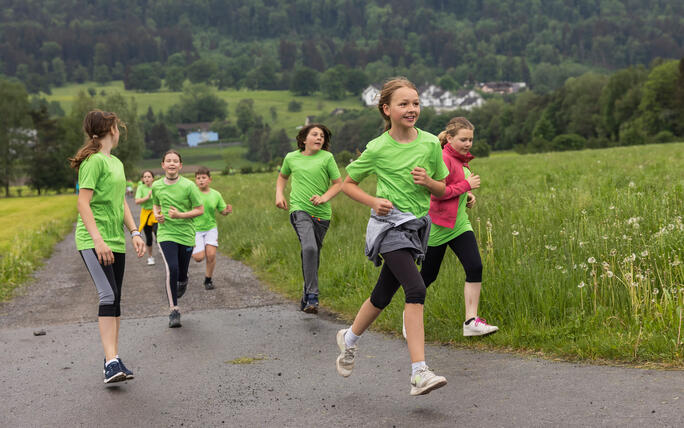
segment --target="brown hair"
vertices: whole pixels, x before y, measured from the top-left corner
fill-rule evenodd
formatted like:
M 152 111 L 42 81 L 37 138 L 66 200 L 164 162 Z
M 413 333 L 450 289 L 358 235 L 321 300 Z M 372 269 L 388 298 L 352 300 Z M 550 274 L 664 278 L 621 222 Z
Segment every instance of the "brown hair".
M 145 173 L 149 172 L 151 175 L 153 179 L 155 176 L 154 172 L 152 170 L 148 169 L 146 170 L 144 170 L 141 174 L 141 180 L 142 178 L 145 174 Z
M 323 150 L 329 151 L 330 141 L 332 134 L 330 130 L 326 126 L 319 124 L 311 124 L 302 128 L 296 136 L 297 146 L 301 152 L 306 148 L 304 142 L 312 128 L 319 128 L 323 132 L 324 140 L 322 147 Z
M 207 167 L 201 166 L 195 171 L 195 177 L 197 177 L 199 175 L 206 175 L 209 177 L 211 177 L 210 171 Z
M 443 148 L 447 143 L 447 136 L 455 136 L 462 129 L 470 130 L 474 130 L 474 125 L 470 122 L 464 117 L 453 117 L 447 124 L 445 130 L 441 132 L 438 137 Z
M 112 126 L 120 126 L 126 130 L 126 126 L 124 122 L 120 120 L 116 114 L 112 112 L 106 112 L 99 110 L 94 110 L 87 113 L 83 122 L 83 129 L 86 136 L 86 141 L 82 147 L 76 153 L 73 158 L 69 158 L 71 167 L 78 170 L 82 162 L 90 156 L 100 151 L 102 147 L 100 140 L 111 132 Z
M 162 162 L 164 162 L 165 159 L 168 154 L 176 154 L 179 158 L 179 160 L 182 164 L 182 158 L 180 154 L 180 153 L 173 149 L 170 149 L 163 154 L 162 158 Z
M 388 131 L 391 127 L 391 122 L 389 117 L 384 112 L 383 106 L 386 104 L 389 105 L 391 101 L 392 96 L 395 91 L 403 87 L 408 87 L 418 92 L 418 91 L 415 85 L 405 77 L 395 77 L 385 82 L 380 93 L 378 104 L 378 108 L 385 122 L 385 126 L 384 131 Z

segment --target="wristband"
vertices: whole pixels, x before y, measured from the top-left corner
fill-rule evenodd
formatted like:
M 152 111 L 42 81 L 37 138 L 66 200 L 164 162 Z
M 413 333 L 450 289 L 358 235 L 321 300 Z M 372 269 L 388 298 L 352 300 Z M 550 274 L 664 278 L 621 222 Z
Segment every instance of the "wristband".
M 137 230 L 135 230 L 131 232 L 131 236 L 132 238 L 137 236 L 141 236 L 141 233 Z

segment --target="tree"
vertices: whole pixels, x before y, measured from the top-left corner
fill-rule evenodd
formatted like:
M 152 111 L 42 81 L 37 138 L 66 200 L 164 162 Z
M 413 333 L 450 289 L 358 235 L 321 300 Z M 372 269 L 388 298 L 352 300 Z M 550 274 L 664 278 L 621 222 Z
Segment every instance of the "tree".
M 272 135 L 269 139 L 268 143 L 270 155 L 270 160 L 279 157 L 283 157 L 292 150 L 292 144 L 291 140 L 287 135 L 285 129 L 281 128 L 278 132 Z
M 294 66 L 296 60 L 297 48 L 296 44 L 289 41 L 281 38 L 278 51 L 280 63 L 283 70 L 291 70 Z
M 238 102 L 235 110 L 237 119 L 237 126 L 240 131 L 245 136 L 249 130 L 257 124 L 259 117 L 254 110 L 254 99 L 243 99 Z
M 205 84 L 186 84 L 183 89 L 183 93 L 178 104 L 174 104 L 169 110 L 168 115 L 170 120 L 180 123 L 205 122 L 210 122 L 216 119 L 222 120 L 226 118 L 228 103 L 217 95 L 215 89 Z
M 108 65 L 96 65 L 93 70 L 93 80 L 101 84 L 105 84 L 111 80 L 112 80 L 110 71 Z
M 149 92 L 157 90 L 161 88 L 161 79 L 159 75 L 159 64 L 146 63 L 133 66 L 124 81 L 124 85 L 127 90 L 137 90 Z
M 118 157 L 124 165 L 125 172 L 127 177 L 131 177 L 137 175 L 137 164 L 141 160 L 144 149 L 144 135 L 138 119 L 137 104 L 132 96 L 129 103 L 120 93 L 115 93 L 102 100 L 98 100 L 101 110 L 115 112 L 120 119 L 126 124 L 126 131 L 121 133 L 118 145 L 112 153 Z
M 327 99 L 338 100 L 344 98 L 345 94 L 345 86 L 344 88 L 345 75 L 343 66 L 337 66 L 327 70 L 321 75 L 320 84 L 321 90 Z
M 192 83 L 209 83 L 218 70 L 218 67 L 216 63 L 210 59 L 206 58 L 202 58 L 194 62 L 188 66 L 186 72 L 187 76 Z
M 32 122 L 29 112 L 29 103 L 27 91 L 22 84 L 0 79 L 0 115 L 0 183 L 5 189 L 5 193 L 8 198 L 10 182 L 17 176 L 21 163 L 24 159 L 31 141 Z
M 290 86 L 290 91 L 297 95 L 304 96 L 313 94 L 319 87 L 319 74 L 316 70 L 306 67 L 298 67 L 292 78 Z
M 160 122 L 153 125 L 145 136 L 146 148 L 155 156 L 160 156 L 168 150 L 170 149 L 172 141 L 172 136 L 166 125 Z
M 363 89 L 367 88 L 368 82 L 368 77 L 364 71 L 359 69 L 350 69 L 346 74 L 346 78 L 344 84 L 345 89 L 349 92 L 354 95 L 360 95 Z
M 647 135 L 654 135 L 660 131 L 665 130 L 673 131 L 678 125 L 676 124 L 677 116 L 677 101 L 675 97 L 678 93 L 679 74 L 678 61 L 672 60 L 657 66 L 652 69 L 643 87 L 642 97 L 640 105 L 640 118 Z
M 43 190 L 59 190 L 73 186 L 75 175 L 74 170 L 70 168 L 67 158 L 74 154 L 67 151 L 68 147 L 64 144 L 65 136 L 64 130 L 56 119 L 51 119 L 46 104 L 42 104 L 35 110 L 31 111 L 33 126 L 37 133 L 35 143 L 27 160 L 27 174 L 30 178 L 30 184 L 40 195 Z
M 177 92 L 182 90 L 185 79 L 185 73 L 183 68 L 179 66 L 172 66 L 167 69 L 165 81 L 166 86 L 172 91 Z

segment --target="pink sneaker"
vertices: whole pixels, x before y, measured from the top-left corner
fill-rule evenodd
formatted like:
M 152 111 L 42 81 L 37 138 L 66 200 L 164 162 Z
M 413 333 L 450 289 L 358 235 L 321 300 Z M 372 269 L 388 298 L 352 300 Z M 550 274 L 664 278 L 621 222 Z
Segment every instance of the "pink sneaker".
M 499 327 L 487 324 L 486 320 L 478 317 L 477 317 L 468 324 L 463 323 L 463 336 L 482 336 L 492 334 L 499 330 L 497 329 Z

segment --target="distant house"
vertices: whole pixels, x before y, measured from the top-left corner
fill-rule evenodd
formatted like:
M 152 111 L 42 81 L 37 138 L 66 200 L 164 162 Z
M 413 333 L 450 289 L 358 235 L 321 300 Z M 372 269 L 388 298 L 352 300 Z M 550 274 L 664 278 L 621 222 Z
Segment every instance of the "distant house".
M 187 134 L 186 139 L 188 146 L 195 147 L 201 143 L 208 142 L 214 142 L 219 140 L 218 132 L 208 131 L 204 131 L 202 132 L 191 132 Z
M 210 130 L 212 122 L 199 122 L 195 123 L 175 124 L 180 137 L 186 140 L 187 144 L 192 147 L 196 146 L 200 143 L 210 141 L 218 141 L 218 133 L 211 131 Z
M 371 84 L 362 92 L 361 97 L 363 101 L 366 106 L 376 106 L 378 102 L 381 86 L 376 84 Z
M 505 95 L 519 92 L 522 90 L 526 89 L 526 82 L 517 82 L 499 81 L 497 82 L 491 82 L 481 83 L 478 85 L 483 92 L 488 93 L 493 93 Z
M 479 93 L 473 90 L 461 90 L 455 93 L 445 90 L 438 86 L 431 84 L 422 86 L 418 88 L 421 104 L 424 107 L 433 107 L 436 111 L 462 109 L 468 110 L 483 105 L 485 101 Z M 366 106 L 373 106 L 377 105 L 380 89 L 375 85 L 369 85 L 363 92 L 361 97 Z

